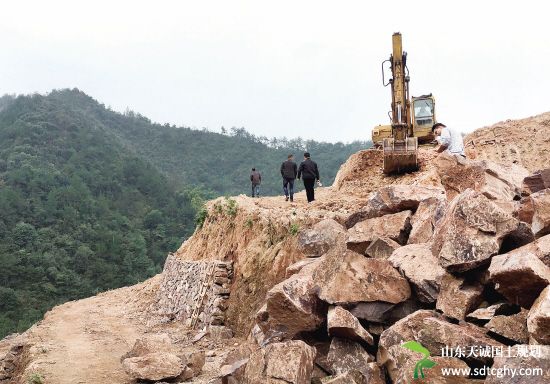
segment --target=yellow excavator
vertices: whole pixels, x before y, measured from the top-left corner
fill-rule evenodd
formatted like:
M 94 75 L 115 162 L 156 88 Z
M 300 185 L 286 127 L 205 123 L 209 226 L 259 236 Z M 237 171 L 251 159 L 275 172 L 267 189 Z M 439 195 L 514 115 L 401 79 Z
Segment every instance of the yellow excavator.
M 372 142 L 378 148 L 382 147 L 384 156 L 383 170 L 385 174 L 410 172 L 418 169 L 418 145 L 430 142 L 434 139 L 431 129 L 436 122 L 435 109 L 435 100 L 432 94 L 424 95 L 410 99 L 409 92 L 409 85 L 410 79 L 406 61 L 407 53 L 402 50 L 402 37 L 400 33 L 394 33 L 392 37 L 393 52 L 389 59 L 382 62 L 382 80 L 384 86 L 391 85 L 392 100 L 391 107 L 391 112 L 388 112 L 392 125 L 379 125 L 372 130 Z M 384 67 L 388 61 L 391 66 L 392 77 L 386 82 L 385 78 Z

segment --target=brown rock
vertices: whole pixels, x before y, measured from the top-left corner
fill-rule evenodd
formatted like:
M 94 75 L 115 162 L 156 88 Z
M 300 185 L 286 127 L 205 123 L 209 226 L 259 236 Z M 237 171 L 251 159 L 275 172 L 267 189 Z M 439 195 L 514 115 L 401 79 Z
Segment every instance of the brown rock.
M 389 257 L 388 261 L 403 274 L 412 285 L 419 300 L 427 303 L 436 302 L 439 293 L 441 280 L 447 273 L 438 263 L 437 259 L 432 253 L 428 244 L 411 244 L 398 249 Z
M 275 383 L 309 384 L 311 379 L 316 352 L 314 348 L 299 340 L 294 340 L 281 343 L 270 344 L 263 349 L 257 351 L 252 354 L 245 370 L 245 382 L 250 384 Z
M 526 169 L 515 164 L 506 165 L 500 164 L 485 160 L 479 161 L 472 161 L 460 159 L 454 156 L 446 154 L 442 154 L 433 162 L 436 168 L 450 200 L 467 189 L 473 189 L 483 194 L 490 199 L 511 200 L 520 196 L 524 178 L 530 173 Z
M 352 228 L 348 230 L 347 248 L 361 254 L 365 254 L 366 250 L 373 241 L 382 236 L 393 240 L 400 244 L 405 244 L 411 228 L 410 221 L 412 213 L 407 210 L 399 213 L 386 215 L 386 216 L 367 219 L 356 224 Z
M 483 286 L 477 282 L 473 283 L 468 283 L 462 278 L 447 274 L 441 279 L 441 289 L 436 304 L 436 308 L 441 311 L 447 316 L 460 320 L 464 320 L 467 314 L 471 312 L 475 308 L 477 308 L 482 301 Z
M 302 230 L 298 235 L 298 245 L 301 252 L 307 257 L 319 257 L 325 253 L 339 241 L 344 241 L 346 234 L 346 232 L 342 225 L 332 219 L 324 219 L 316 224 L 310 229 Z
M 507 315 L 515 313 L 519 310 L 519 307 L 508 303 L 503 302 L 491 305 L 487 307 L 479 308 L 467 315 L 466 319 L 470 321 L 475 321 L 486 322 L 490 320 L 495 316 L 500 315 Z
M 539 343 L 544 344 L 550 344 L 550 286 L 547 286 L 541 293 L 534 303 L 529 312 L 527 320 L 527 327 L 530 336 Z
M 351 314 L 350 312 L 339 306 L 330 306 L 327 317 L 327 328 L 330 336 L 354 340 L 363 341 L 371 345 L 374 343 L 372 335 L 364 329 L 356 317 Z
M 186 352 L 180 355 L 182 361 L 185 367 L 186 378 L 194 377 L 199 375 L 205 363 L 205 352 L 200 350 L 195 350 Z
M 293 275 L 269 290 L 266 296 L 266 303 L 259 311 L 256 316 L 256 320 L 266 339 L 270 341 L 291 339 L 297 334 L 304 331 L 311 331 L 317 329 L 325 319 L 323 315 L 325 308 L 316 295 L 315 284 L 311 274 L 316 266 L 312 264 L 303 268 L 299 273 Z
M 369 258 L 348 250 L 343 252 L 340 248 L 327 253 L 325 261 L 320 264 L 314 274 L 314 279 L 319 290 L 318 295 L 320 299 L 331 304 L 343 304 L 374 301 L 383 301 L 391 303 L 398 303 L 407 299 L 410 295 L 410 288 L 408 283 L 387 260 Z
M 374 240 L 370 244 L 365 251 L 365 255 L 374 258 L 387 259 L 392 253 L 396 249 L 402 246 L 395 241 L 389 238 L 382 236 L 375 236 Z
M 369 376 L 369 370 L 368 363 L 373 362 L 374 361 L 374 357 L 368 354 L 368 352 L 358 343 L 348 340 L 337 338 L 333 338 L 331 342 L 329 351 L 327 357 L 327 364 L 332 374 L 341 374 L 352 371 L 359 371 L 365 376 Z
M 550 187 L 550 167 L 536 172 L 528 177 L 524 178 L 523 185 L 522 194 L 527 195 L 531 194 Z
M 496 375 L 491 375 L 486 378 L 485 383 L 490 384 L 499 384 L 505 382 L 508 384 L 540 384 L 550 382 L 550 347 L 543 345 L 516 345 L 511 348 L 510 354 L 506 351 L 503 356 L 495 357 L 492 367 L 497 372 L 505 373 L 505 369 L 509 372 L 515 369 L 515 376 L 509 374 L 504 377 L 500 377 Z M 520 374 L 520 369 L 529 370 L 530 375 L 524 374 Z
M 332 376 L 329 376 L 321 380 L 321 384 L 368 384 L 367 379 L 358 371 L 349 371 L 344 373 Z
M 291 264 L 286 270 L 285 277 L 288 278 L 293 275 L 300 272 L 304 267 L 313 263 L 317 260 L 313 258 L 306 258 L 301 260 L 300 260 L 295 263 Z
M 512 315 L 498 315 L 493 317 L 484 327 L 494 333 L 520 343 L 528 343 L 529 337 L 527 330 L 527 318 L 528 310 L 522 309 L 519 313 Z
M 212 340 L 223 340 L 230 339 L 233 337 L 233 333 L 231 329 L 225 326 L 216 326 L 213 325 L 209 326 L 208 331 Z
M 416 211 L 421 201 L 434 197 L 440 199 L 445 199 L 445 192 L 442 188 L 418 185 L 406 185 L 396 184 L 380 188 L 371 194 L 365 207 L 359 211 L 353 214 L 346 220 L 345 225 L 347 228 L 351 228 L 357 223 L 363 220 L 408 210 Z
M 372 302 L 361 302 L 354 306 L 351 310 L 352 315 L 358 318 L 372 322 L 382 323 L 386 322 L 390 315 L 390 313 L 395 306 L 394 304 L 383 302 L 377 301 Z
M 446 208 L 447 203 L 444 199 L 432 197 L 428 199 L 421 201 L 416 212 L 411 220 L 412 229 L 409 235 L 408 244 L 417 244 L 430 242 L 433 236 L 435 228 L 443 216 Z
M 546 236 L 539 238 L 528 244 L 508 252 L 507 253 L 509 256 L 514 255 L 521 258 L 527 255 L 534 255 L 538 257 L 546 266 L 550 267 L 550 235 L 546 235 Z
M 542 261 L 532 254 L 523 254 L 513 253 L 511 254 L 505 254 L 494 257 L 489 268 L 490 280 L 495 283 L 495 289 L 504 296 L 512 303 L 517 304 L 525 308 L 529 308 L 533 302 L 550 282 L 550 268 L 545 265 Z
M 544 189 L 522 199 L 518 212 L 518 218 L 527 223 L 531 224 L 531 229 L 537 238 L 550 233 L 550 189 Z
M 168 334 L 164 333 L 160 334 L 156 334 L 148 335 L 136 340 L 131 350 L 121 357 L 121 361 L 127 358 L 144 356 L 151 353 L 160 352 L 167 352 L 177 354 L 177 350 L 173 344 Z
M 434 235 L 432 250 L 433 254 L 439 257 L 439 264 L 451 272 L 461 272 L 472 269 L 488 262 L 492 256 L 497 254 L 506 236 L 516 231 L 519 225 L 519 221 L 512 217 L 512 211 L 504 209 L 497 204 L 478 192 L 468 189 L 455 198 L 450 204 Z
M 124 359 L 122 363 L 125 372 L 134 379 L 158 381 L 164 379 L 177 377 L 184 371 L 185 367 L 180 358 L 176 355 L 172 353 L 160 352 L 155 352 L 137 357 L 132 357 Z

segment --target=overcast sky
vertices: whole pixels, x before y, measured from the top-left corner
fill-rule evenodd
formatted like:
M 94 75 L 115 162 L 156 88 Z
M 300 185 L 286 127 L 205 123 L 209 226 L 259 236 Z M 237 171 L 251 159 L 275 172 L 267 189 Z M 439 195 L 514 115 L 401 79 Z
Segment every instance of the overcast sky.
M 0 24 L 0 93 L 45 93 L 55 89 L 76 87 L 119 112 L 129 108 L 157 122 L 218 130 L 222 127 L 242 126 L 257 135 L 312 138 L 317 140 L 344 141 L 369 139 L 373 125 L 388 123 L 387 112 L 390 106 L 390 89 L 382 87 L 380 63 L 391 54 L 391 33 L 401 31 L 410 69 L 412 96 L 432 92 L 436 97 L 438 120 L 465 132 L 506 119 L 523 118 L 550 110 L 550 38 L 547 1 L 453 1 L 381 1 L 230 1 L 52 1 L 2 2 L 2 20 Z

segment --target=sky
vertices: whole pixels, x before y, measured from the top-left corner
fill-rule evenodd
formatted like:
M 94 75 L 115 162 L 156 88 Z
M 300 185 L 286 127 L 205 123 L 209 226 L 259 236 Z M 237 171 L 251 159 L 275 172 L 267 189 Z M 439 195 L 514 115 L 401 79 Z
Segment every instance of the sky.
M 438 120 L 464 133 L 508 119 L 523 118 L 550 111 L 550 33 L 548 29 L 549 2 L 543 1 L 440 1 L 347 1 L 300 0 L 146 1 L 30 1 L 20 0 L 16 2 L 3 1 L 0 28 L 0 94 L 47 93 L 53 89 L 78 88 L 112 109 L 123 112 L 128 108 L 158 122 L 220 131 L 221 127 L 243 127 L 257 135 L 345 142 L 370 139 L 372 126 L 387 123 L 391 100 L 390 89 L 382 85 L 381 62 L 390 56 L 392 32 L 401 32 L 410 70 L 412 95 L 434 93 Z

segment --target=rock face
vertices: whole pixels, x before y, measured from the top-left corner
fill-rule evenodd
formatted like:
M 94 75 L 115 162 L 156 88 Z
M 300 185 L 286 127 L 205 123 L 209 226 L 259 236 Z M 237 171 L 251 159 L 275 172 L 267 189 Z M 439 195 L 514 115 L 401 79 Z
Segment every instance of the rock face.
M 529 312 L 527 320 L 527 328 L 530 336 L 539 343 L 544 344 L 550 344 L 550 286 L 547 286 L 534 303 Z
M 525 178 L 523 182 L 523 194 L 528 195 L 540 191 L 544 189 L 550 188 L 550 168 L 545 168 L 547 169 L 540 170 Z
M 161 351 L 165 352 L 176 353 L 176 349 L 171 340 L 168 334 L 165 333 L 161 334 L 155 334 L 144 337 L 136 340 L 131 350 L 123 356 L 121 357 L 121 361 L 127 358 L 143 356 L 147 355 L 147 354 Z
M 161 352 L 157 352 L 153 353 L 150 353 L 143 356 L 127 358 L 122 363 L 124 369 L 129 376 L 135 379 L 156 381 L 164 379 L 178 377 L 184 370 L 184 366 L 180 358 L 176 354 Z
M 398 249 L 389 257 L 388 261 L 403 274 L 413 286 L 416 294 L 419 300 L 427 303 L 431 303 L 436 301 L 439 293 L 441 280 L 447 273 L 438 263 L 438 259 L 432 255 L 429 245 L 424 244 L 411 244 Z
M 252 354 L 246 368 L 245 375 L 245 382 L 251 384 L 272 383 L 310 384 L 314 361 L 316 354 L 316 349 L 299 340 L 297 340 L 271 344 L 257 351 Z
M 530 224 L 531 224 L 531 229 L 537 238 L 550 233 L 550 189 L 544 189 L 522 199 L 518 214 L 519 219 Z
M 468 283 L 462 278 L 447 274 L 441 279 L 441 289 L 436 304 L 436 308 L 441 311 L 446 315 L 457 320 L 463 320 L 474 308 L 478 307 L 482 300 L 483 286 L 476 282 L 472 283 Z
M 359 211 L 349 216 L 345 223 L 346 227 L 350 228 L 360 221 L 370 218 L 382 216 L 407 210 L 416 211 L 421 201 L 431 198 L 441 199 L 445 199 L 445 191 L 441 188 L 417 185 L 403 185 L 397 184 L 380 188 L 371 195 L 365 207 Z
M 519 221 L 512 217 L 512 210 L 506 210 L 478 192 L 468 189 L 455 198 L 450 204 L 435 233 L 431 252 L 439 258 L 440 265 L 452 272 L 461 272 L 469 270 L 489 262 L 490 258 L 497 254 L 505 237 L 515 232 L 519 225 Z
M 395 250 L 401 246 L 400 244 L 393 240 L 389 238 L 382 236 L 376 236 L 374 240 L 370 244 L 365 251 L 365 255 L 369 257 L 374 258 L 387 259 L 393 252 Z
M 430 242 L 433 236 L 435 228 L 443 216 L 446 208 L 447 203 L 445 199 L 432 197 L 420 202 L 417 210 L 411 220 L 412 229 L 409 235 L 408 244 L 417 244 Z
M 382 301 L 396 304 L 406 300 L 411 295 L 409 284 L 387 260 L 372 259 L 348 250 L 346 251 L 336 250 L 331 254 L 327 254 L 328 258 L 316 270 L 314 278 L 318 287 L 318 295 L 320 299 L 330 304 L 344 304 L 361 302 Z
M 316 294 L 316 286 L 312 276 L 312 271 L 316 268 L 316 264 L 311 264 L 304 267 L 299 273 L 295 274 L 278 284 L 268 291 L 266 298 L 266 303 L 259 311 L 256 316 L 257 323 L 267 340 L 285 340 L 293 338 L 297 334 L 304 331 L 311 331 L 316 329 L 321 325 L 324 320 L 323 314 L 325 310 L 323 303 L 319 300 Z
M 489 268 L 490 280 L 495 283 L 496 290 L 508 299 L 512 303 L 517 304 L 525 308 L 529 308 L 542 291 L 550 282 L 550 269 L 542 261 L 532 254 L 527 254 L 523 255 L 515 253 L 513 254 L 505 254 L 494 257 Z
M 529 337 L 527 330 L 527 318 L 528 310 L 522 309 L 519 313 L 507 316 L 501 315 L 494 316 L 484 327 L 497 334 L 519 343 L 528 343 Z
M 492 368 L 504 373 L 504 369 L 508 369 L 508 372 L 513 369 L 517 373 L 513 377 L 510 375 L 505 376 L 505 382 L 512 384 L 540 384 L 550 382 L 550 347 L 545 345 L 537 346 L 519 344 L 513 346 L 509 357 L 507 352 L 503 357 L 495 357 Z M 485 383 L 490 384 L 499 384 L 503 382 L 503 378 L 496 375 L 486 377 Z M 531 375 L 524 374 L 524 375 L 519 374 L 520 369 L 528 369 Z M 535 356 L 531 355 L 533 351 Z
M 372 335 L 362 327 L 357 318 L 350 313 L 350 312 L 339 306 L 331 307 L 330 306 L 327 317 L 327 324 L 328 332 L 330 336 L 362 341 L 372 345 L 374 343 Z
M 540 259 L 546 266 L 550 267 L 550 235 L 546 235 L 528 244 L 513 250 L 507 253 L 507 255 L 516 257 L 520 258 L 525 257 L 529 257 L 525 255 L 534 255 Z
M 346 234 L 346 232 L 342 225 L 331 219 L 325 219 L 316 224 L 310 229 L 301 231 L 298 235 L 298 245 L 303 254 L 307 257 L 319 257 L 325 253 L 339 241 L 344 241 Z
M 365 254 L 366 249 L 370 246 L 373 241 L 380 237 L 386 237 L 400 244 L 405 244 L 411 228 L 410 221 L 412 215 L 411 211 L 406 210 L 395 214 L 391 214 L 381 217 L 377 217 L 358 222 L 348 232 L 347 248 L 361 254 Z
M 332 374 L 341 374 L 352 371 L 359 371 L 365 376 L 369 375 L 369 370 L 368 363 L 374 361 L 373 356 L 369 355 L 360 344 L 348 340 L 337 338 L 333 338 L 331 342 L 329 352 L 327 356 L 327 364 Z
M 520 196 L 522 191 L 523 181 L 529 174 L 528 170 L 515 164 L 504 165 L 485 160 L 479 161 L 473 161 L 463 160 L 451 155 L 443 154 L 436 159 L 435 163 L 438 173 L 450 199 L 463 192 L 468 189 L 473 189 L 483 194 L 490 199 L 497 199 L 510 201 Z

